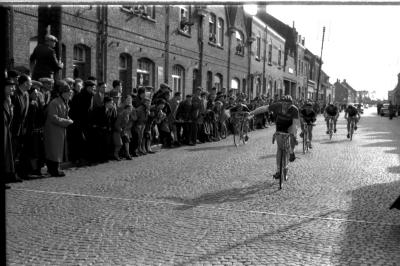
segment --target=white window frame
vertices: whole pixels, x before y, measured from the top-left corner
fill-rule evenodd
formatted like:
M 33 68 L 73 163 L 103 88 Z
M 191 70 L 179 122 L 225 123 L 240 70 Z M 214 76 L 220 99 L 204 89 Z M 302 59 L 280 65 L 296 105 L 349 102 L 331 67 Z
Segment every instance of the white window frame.
M 189 8 L 186 6 L 179 6 L 179 23 L 180 21 L 179 28 L 180 30 L 188 34 L 190 34 L 190 27 L 186 25 L 183 29 L 180 27 L 184 17 L 187 20 L 185 21 L 190 21 L 190 15 Z M 182 16 L 182 10 L 183 11 L 184 11 L 183 14 L 186 16 Z
M 212 43 L 213 42 L 215 41 L 211 41 L 211 37 L 214 37 L 216 43 L 217 39 L 216 26 L 217 20 L 217 16 L 215 14 L 211 13 L 210 12 L 209 19 L 209 39 Z
M 224 36 L 224 20 L 222 18 L 218 18 L 217 21 L 216 37 L 216 41 L 219 46 L 223 46 L 224 42 L 223 38 Z

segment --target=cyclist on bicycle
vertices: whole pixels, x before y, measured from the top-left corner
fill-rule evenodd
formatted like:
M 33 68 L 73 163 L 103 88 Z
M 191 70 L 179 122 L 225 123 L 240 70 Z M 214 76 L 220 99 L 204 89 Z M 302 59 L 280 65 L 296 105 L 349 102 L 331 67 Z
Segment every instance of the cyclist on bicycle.
M 315 123 L 317 114 L 316 113 L 311 102 L 309 100 L 303 107 L 300 112 L 300 120 L 302 132 L 300 135 L 303 139 L 305 127 L 305 122 L 308 125 L 313 125 L 314 127 Z M 311 142 L 312 140 L 312 127 L 311 127 L 309 132 L 309 148 L 312 148 Z
M 333 118 L 334 128 L 334 132 L 335 134 L 337 130 L 336 129 L 337 120 L 339 116 L 338 108 L 331 102 L 327 105 L 327 106 L 324 111 L 324 116 L 326 121 L 327 127 L 327 132 L 325 133 L 329 134 L 329 118 L 331 117 Z
M 297 133 L 297 128 L 299 116 L 299 112 L 296 106 L 293 105 L 291 96 L 289 95 L 282 97 L 282 99 L 270 105 L 268 109 L 276 114 L 276 132 L 281 132 L 293 134 L 290 137 L 290 150 L 289 161 L 292 162 L 296 159 L 294 152 L 294 148 L 297 143 L 296 137 Z M 277 153 L 277 171 L 273 178 L 279 179 L 279 175 L 280 161 L 280 153 Z M 279 146 L 281 142 L 280 140 L 277 140 L 278 146 L 279 151 Z
M 355 125 L 354 130 L 357 130 L 357 123 L 358 123 L 360 119 L 360 115 L 357 109 L 354 105 L 350 104 L 349 104 L 346 109 L 345 112 L 345 119 L 347 119 L 347 132 L 348 130 L 347 138 L 350 138 L 350 123 L 352 119 L 355 119 Z

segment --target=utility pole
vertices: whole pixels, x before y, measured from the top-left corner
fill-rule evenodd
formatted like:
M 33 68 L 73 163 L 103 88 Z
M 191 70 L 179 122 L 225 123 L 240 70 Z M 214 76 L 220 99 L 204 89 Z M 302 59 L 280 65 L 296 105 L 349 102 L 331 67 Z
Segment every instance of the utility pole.
M 322 56 L 324 40 L 325 31 L 325 27 L 324 25 L 323 30 L 322 42 L 321 51 L 320 61 L 319 70 L 317 84 L 317 90 L 316 97 L 316 101 L 318 101 L 319 95 L 319 90 L 320 80 L 322 64 Z

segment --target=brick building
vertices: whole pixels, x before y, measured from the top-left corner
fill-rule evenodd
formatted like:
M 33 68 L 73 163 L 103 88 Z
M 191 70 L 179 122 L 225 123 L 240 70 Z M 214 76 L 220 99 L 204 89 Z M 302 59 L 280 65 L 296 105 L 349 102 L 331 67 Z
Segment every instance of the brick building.
M 304 46 L 304 40 L 299 41 L 296 30 L 268 14 L 259 12 L 258 19 L 247 14 L 240 5 L 227 6 L 175 5 L 149 6 L 142 5 L 74 6 L 68 5 L 59 7 L 17 6 L 12 7 L 11 39 L 12 51 L 9 59 L 14 67 L 29 69 L 29 56 L 47 32 L 54 35 L 60 40 L 55 52 L 64 63 L 64 69 L 59 73 L 61 78 L 69 77 L 85 79 L 92 75 L 110 84 L 116 79 L 123 81 L 124 94 L 130 93 L 132 89 L 140 85 L 149 85 L 157 89 L 162 82 L 167 82 L 174 91 L 180 91 L 184 96 L 192 93 L 195 87 L 200 86 L 209 90 L 214 86 L 220 91 L 231 89 L 244 92 L 253 98 L 261 94 L 270 96 L 286 94 L 291 94 L 294 98 L 307 97 L 307 70 L 312 69 L 307 67 L 307 50 Z M 310 57 L 316 57 L 309 52 Z

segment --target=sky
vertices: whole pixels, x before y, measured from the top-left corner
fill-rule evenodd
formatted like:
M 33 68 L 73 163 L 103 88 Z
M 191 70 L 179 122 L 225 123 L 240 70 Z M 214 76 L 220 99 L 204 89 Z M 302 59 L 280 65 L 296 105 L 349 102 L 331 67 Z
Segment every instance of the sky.
M 400 72 L 400 5 L 384 6 L 359 5 L 355 6 L 343 5 L 336 6 L 328 5 L 267 5 L 267 12 L 286 24 L 292 26 L 294 21 L 295 27 L 299 34 L 305 38 L 305 46 L 314 54 L 320 57 L 322 43 L 323 27 L 326 26 L 322 56 L 323 64 L 322 68 L 329 77 L 332 84 L 338 79 L 345 80 L 356 90 L 367 90 L 371 92 L 375 91 L 375 98 L 383 99 L 387 98 L 388 92 L 396 87 L 398 80 L 397 76 Z

